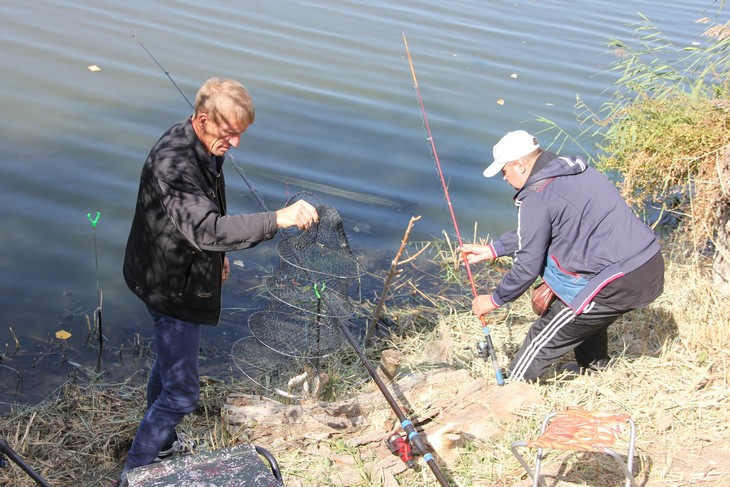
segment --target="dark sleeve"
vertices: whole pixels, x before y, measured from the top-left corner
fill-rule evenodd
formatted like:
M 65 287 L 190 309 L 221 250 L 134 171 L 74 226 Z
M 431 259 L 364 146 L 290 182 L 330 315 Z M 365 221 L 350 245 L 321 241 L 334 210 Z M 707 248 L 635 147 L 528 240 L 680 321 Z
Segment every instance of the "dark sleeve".
M 232 215 L 222 215 L 215 202 L 209 198 L 200 182 L 181 171 L 168 171 L 158 176 L 158 182 L 164 210 L 180 233 L 194 246 L 203 250 L 222 252 L 248 248 L 273 237 L 277 229 L 275 212 Z
M 515 233 L 516 240 L 515 244 L 517 249 L 514 253 L 512 268 L 502 279 L 493 293 L 493 301 L 500 306 L 507 302 L 514 301 L 528 289 L 543 269 L 546 254 L 552 231 L 551 218 L 547 207 L 537 193 L 528 193 L 520 203 L 518 213 L 518 227 Z
M 498 239 L 493 242 L 492 247 L 496 257 L 500 257 L 510 255 L 517 251 L 518 247 L 518 237 L 517 230 L 511 230 L 501 235 Z

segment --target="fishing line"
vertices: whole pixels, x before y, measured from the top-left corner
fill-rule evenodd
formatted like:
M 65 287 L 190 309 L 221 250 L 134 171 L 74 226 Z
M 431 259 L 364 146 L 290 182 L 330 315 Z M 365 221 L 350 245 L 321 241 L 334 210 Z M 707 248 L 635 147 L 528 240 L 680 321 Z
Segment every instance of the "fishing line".
M 225 157 L 229 159 L 229 160 L 253 195 L 257 202 L 264 211 L 270 211 L 261 196 L 248 179 L 243 169 L 236 162 L 232 155 L 226 152 Z M 190 108 L 194 110 L 194 106 L 174 80 L 171 75 L 142 43 L 137 37 L 133 30 L 129 32 L 132 39 L 136 40 L 141 47 L 155 63 L 166 76 L 177 90 L 190 107 Z
M 443 487 L 448 487 L 448 483 L 437 465 L 433 454 L 429 452 L 411 421 L 407 418 L 367 357 L 353 335 L 345 325 L 344 321 L 340 321 L 339 328 L 360 359 L 378 388 L 399 420 L 402 428 L 406 433 L 409 441 L 416 447 L 439 482 Z M 246 177 L 242 169 L 234 162 L 232 155 L 229 159 L 264 211 L 269 211 L 263 199 L 253 187 Z M 171 76 L 145 47 L 132 31 L 130 34 L 153 60 L 178 90 L 192 108 L 192 104 L 182 92 Z M 305 267 L 301 268 L 313 284 L 317 282 Z M 317 295 L 327 305 L 328 299 L 323 292 Z
M 406 33 L 402 33 L 404 44 L 421 113 L 431 152 L 435 161 L 442 187 L 458 241 L 459 246 L 463 245 L 462 239 L 453 207 L 449 194 L 448 189 L 429 124 L 421 94 L 418 84 L 412 59 L 409 50 L 405 34 Z M 490 330 L 486 323 L 484 316 L 480 316 L 484 338 L 484 346 L 492 362 L 495 372 L 497 382 L 500 386 L 504 384 L 504 379 L 496 357 Z M 471 287 L 473 295 L 476 299 L 478 293 L 470 267 L 465 254 L 462 251 L 462 256 L 467 274 Z
M 142 48 L 150 57 L 157 65 L 163 72 L 181 95 L 185 100 L 192 109 L 193 105 L 173 79 L 169 73 L 157 60 L 152 54 L 142 43 L 136 36 L 135 31 L 130 31 L 131 37 L 136 40 Z

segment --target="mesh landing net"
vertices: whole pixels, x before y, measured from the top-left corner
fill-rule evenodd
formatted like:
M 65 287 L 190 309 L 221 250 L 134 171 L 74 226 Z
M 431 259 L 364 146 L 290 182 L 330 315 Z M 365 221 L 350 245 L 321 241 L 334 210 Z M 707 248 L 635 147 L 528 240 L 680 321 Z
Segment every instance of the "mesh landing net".
M 341 349 L 347 343 L 339 327 L 352 316 L 353 309 L 349 295 L 358 284 L 361 273 L 360 267 L 349 246 L 341 218 L 334 208 L 324 205 L 313 195 L 305 192 L 297 194 L 287 202 L 287 207 L 302 198 L 316 207 L 320 218 L 318 224 L 302 232 L 293 227 L 279 232 L 283 239 L 276 245 L 280 263 L 275 273 L 264 281 L 271 298 L 268 307 L 250 316 L 248 322 L 251 335 L 237 341 L 232 347 L 231 354 L 235 364 L 244 375 L 268 393 L 295 399 L 316 396 L 322 386 L 323 374 L 319 369 L 323 359 Z

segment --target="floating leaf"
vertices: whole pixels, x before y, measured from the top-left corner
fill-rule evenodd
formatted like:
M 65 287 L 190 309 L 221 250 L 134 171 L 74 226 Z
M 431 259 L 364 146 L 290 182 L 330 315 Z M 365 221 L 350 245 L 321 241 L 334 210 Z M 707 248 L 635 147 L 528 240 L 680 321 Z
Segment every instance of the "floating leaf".
M 505 105 L 503 104 L 505 103 L 503 99 L 498 99 L 497 102 L 497 104 L 501 105 Z
M 72 336 L 71 333 L 68 332 L 64 330 L 60 330 L 55 333 L 56 338 L 57 338 L 61 340 L 66 340 Z
M 514 79 L 515 79 L 519 76 L 515 73 L 514 73 L 509 76 Z
M 101 68 L 96 65 L 92 65 L 88 66 L 88 69 L 93 72 L 97 72 L 101 70 Z

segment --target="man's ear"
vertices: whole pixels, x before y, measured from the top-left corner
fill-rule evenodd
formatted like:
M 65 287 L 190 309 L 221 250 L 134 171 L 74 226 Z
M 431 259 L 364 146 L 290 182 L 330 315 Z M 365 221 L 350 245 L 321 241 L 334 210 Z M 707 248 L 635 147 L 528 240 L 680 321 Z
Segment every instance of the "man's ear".
M 526 170 L 526 166 L 523 159 L 517 159 L 515 162 L 516 169 L 518 170 L 520 174 L 524 174 L 525 170 Z
M 193 122 L 198 129 L 202 130 L 209 119 L 208 115 L 205 113 L 200 113 L 198 114 L 194 114 L 193 118 Z

